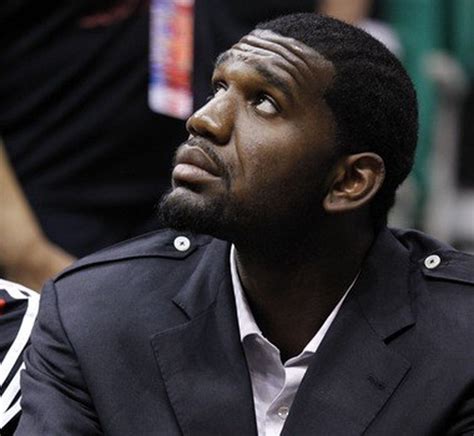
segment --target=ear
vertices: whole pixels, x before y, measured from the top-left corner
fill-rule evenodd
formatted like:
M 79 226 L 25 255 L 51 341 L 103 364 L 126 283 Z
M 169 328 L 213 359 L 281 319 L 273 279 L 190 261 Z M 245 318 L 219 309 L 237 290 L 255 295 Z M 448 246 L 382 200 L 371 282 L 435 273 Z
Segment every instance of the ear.
M 323 207 L 327 213 L 339 213 L 351 211 L 360 208 L 369 203 L 381 187 L 385 177 L 385 168 L 383 160 L 379 155 L 369 152 L 362 153 L 343 156 L 335 166 L 329 188 L 328 192 L 323 201 Z

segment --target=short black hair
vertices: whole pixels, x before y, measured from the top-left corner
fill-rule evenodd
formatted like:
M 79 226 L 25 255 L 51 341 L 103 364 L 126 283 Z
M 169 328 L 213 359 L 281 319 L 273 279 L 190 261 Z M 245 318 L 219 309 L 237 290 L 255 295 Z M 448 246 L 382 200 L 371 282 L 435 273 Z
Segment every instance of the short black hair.
M 336 142 L 341 153 L 352 154 L 368 151 L 376 153 L 383 159 L 386 169 L 385 181 L 371 204 L 371 213 L 376 225 L 386 224 L 388 211 L 394 204 L 396 190 L 410 172 L 413 164 L 418 132 L 418 114 L 416 94 L 414 87 L 407 73 L 399 60 L 381 43 L 362 30 L 333 18 L 313 13 L 300 13 L 280 17 L 258 25 L 257 29 L 270 30 L 283 36 L 293 38 L 312 48 L 333 64 L 335 71 L 335 78 L 325 95 L 325 99 L 333 113 L 337 126 Z

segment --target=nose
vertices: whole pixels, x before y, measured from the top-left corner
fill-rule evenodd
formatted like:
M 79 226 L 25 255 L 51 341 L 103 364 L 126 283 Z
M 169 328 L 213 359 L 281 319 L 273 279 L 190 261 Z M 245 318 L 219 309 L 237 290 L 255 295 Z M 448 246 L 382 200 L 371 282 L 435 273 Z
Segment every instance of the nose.
M 187 120 L 186 127 L 190 135 L 203 137 L 218 145 L 224 145 L 228 143 L 231 137 L 234 123 L 234 115 L 233 104 L 230 97 L 223 96 L 216 96 L 205 105 L 198 110 Z

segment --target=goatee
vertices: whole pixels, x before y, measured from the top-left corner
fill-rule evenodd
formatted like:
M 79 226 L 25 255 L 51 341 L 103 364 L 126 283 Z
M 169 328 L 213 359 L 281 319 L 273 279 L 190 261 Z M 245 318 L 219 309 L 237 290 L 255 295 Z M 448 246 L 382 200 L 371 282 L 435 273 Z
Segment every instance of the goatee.
M 219 237 L 225 222 L 224 215 L 224 206 L 223 202 L 215 201 L 211 203 L 197 200 L 193 201 L 185 195 L 179 195 L 176 189 L 172 189 L 162 197 L 157 207 L 157 216 L 162 227 L 169 227 L 181 231 L 189 231 L 195 233 L 200 233 L 209 234 Z M 183 191 L 186 188 L 178 188 Z

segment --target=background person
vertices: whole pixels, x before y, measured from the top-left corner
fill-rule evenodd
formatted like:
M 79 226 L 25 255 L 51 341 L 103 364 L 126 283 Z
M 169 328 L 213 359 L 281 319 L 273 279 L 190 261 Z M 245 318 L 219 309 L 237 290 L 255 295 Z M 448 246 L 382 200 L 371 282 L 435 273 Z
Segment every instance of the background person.
M 169 168 L 174 146 L 185 137 L 183 122 L 152 112 L 147 105 L 148 61 L 148 4 L 140 1 L 72 1 L 60 2 L 49 0 L 40 3 L 28 0 L 8 0 L 0 6 L 2 21 L 0 68 L 0 93 L 2 101 L 0 112 L 0 131 L 6 152 L 1 155 L 3 169 L 11 164 L 16 182 L 22 189 L 6 195 L 28 205 L 34 216 L 35 225 L 22 221 L 24 233 L 37 232 L 32 227 L 39 227 L 50 246 L 58 246 L 68 254 L 64 259 L 79 257 L 129 237 L 155 228 L 154 209 L 156 195 L 168 188 Z M 12 251 L 8 255 L 17 259 L 22 254 Z M 7 247 L 15 251 L 15 243 Z M 51 272 L 45 269 L 44 276 Z

